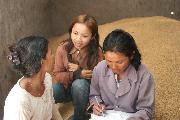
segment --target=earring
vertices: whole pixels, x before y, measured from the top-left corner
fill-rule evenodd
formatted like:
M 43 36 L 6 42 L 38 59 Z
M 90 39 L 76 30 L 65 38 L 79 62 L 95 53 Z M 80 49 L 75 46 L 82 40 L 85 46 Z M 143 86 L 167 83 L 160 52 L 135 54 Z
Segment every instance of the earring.
M 43 63 L 43 61 L 41 61 L 41 66 Z

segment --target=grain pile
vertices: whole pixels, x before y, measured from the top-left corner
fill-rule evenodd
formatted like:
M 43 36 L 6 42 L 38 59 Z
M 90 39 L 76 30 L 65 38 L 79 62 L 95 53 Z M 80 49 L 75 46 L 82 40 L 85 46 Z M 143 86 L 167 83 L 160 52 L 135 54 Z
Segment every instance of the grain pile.
M 154 77 L 156 85 L 156 91 L 155 98 L 156 96 L 155 107 L 155 116 L 156 120 L 180 120 L 180 62 L 180 21 L 175 20 L 163 17 L 155 16 L 156 17 L 137 18 L 125 19 L 102 25 L 99 26 L 99 30 L 101 42 L 102 45 L 103 40 L 108 33 L 117 28 L 123 29 L 131 33 L 135 39 L 141 53 L 143 61 L 142 62 L 146 64 L 152 73 Z M 73 108 L 70 102 L 67 104 L 60 104 L 60 111 L 65 120 L 72 114 Z M 59 37 L 52 38 L 50 42 L 54 52 L 57 47 L 57 44 L 63 39 L 67 38 L 67 34 Z

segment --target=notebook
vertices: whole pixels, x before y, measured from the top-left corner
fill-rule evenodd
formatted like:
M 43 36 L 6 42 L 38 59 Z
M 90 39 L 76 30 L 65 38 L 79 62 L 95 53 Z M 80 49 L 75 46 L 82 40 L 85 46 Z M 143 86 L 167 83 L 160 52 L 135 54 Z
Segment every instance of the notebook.
M 131 117 L 129 116 L 133 114 L 134 113 L 129 113 L 118 111 L 112 110 L 108 110 L 105 112 L 105 116 L 98 116 L 94 114 L 91 114 L 91 119 L 88 120 L 125 120 L 129 117 Z

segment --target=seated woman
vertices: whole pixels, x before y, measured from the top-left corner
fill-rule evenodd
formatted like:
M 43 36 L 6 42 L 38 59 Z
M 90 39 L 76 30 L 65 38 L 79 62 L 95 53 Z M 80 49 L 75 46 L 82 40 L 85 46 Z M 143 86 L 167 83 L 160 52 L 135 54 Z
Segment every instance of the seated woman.
M 93 16 L 85 15 L 80 15 L 76 17 L 75 17 L 70 26 L 69 31 L 69 39 L 66 40 L 61 43 L 60 44 L 57 49 L 55 59 L 55 63 L 54 70 L 53 70 L 57 83 L 53 86 L 55 102 L 57 103 L 72 101 L 74 108 L 74 114 L 68 119 L 71 120 L 84 120 L 88 119 L 88 115 L 86 113 L 86 108 L 88 103 L 89 95 L 89 91 L 90 81 L 92 74 L 93 67 L 97 65 L 97 63 L 103 59 L 103 54 L 101 48 L 99 44 L 99 39 L 98 26 L 96 21 L 94 17 Z
M 19 72 L 20 72 L 23 77 L 18 80 L 18 81 L 11 90 L 8 95 L 5 101 L 4 112 L 4 120 L 51 120 L 54 115 L 54 119 L 61 120 L 63 120 L 62 119 L 56 108 L 53 103 L 54 103 L 53 94 L 52 84 L 52 80 L 51 75 L 47 72 L 51 72 L 51 71 L 53 67 L 53 56 L 50 49 L 48 49 L 48 40 L 42 37 L 35 36 L 31 36 L 22 39 L 15 44 L 9 47 L 10 53 L 11 54 L 7 57 L 12 63 L 15 69 Z
M 127 119 L 128 120 L 148 120 L 152 119 L 153 114 L 154 102 L 155 87 L 152 75 L 150 73 L 145 65 L 141 64 L 141 55 L 138 50 L 135 41 L 131 35 L 123 30 L 118 29 L 111 32 L 105 39 L 103 46 L 103 50 L 105 59 L 98 64 L 93 71 L 90 88 L 90 103 L 93 113 L 97 115 L 101 115 L 108 110 L 119 111 L 127 113 L 131 113 Z

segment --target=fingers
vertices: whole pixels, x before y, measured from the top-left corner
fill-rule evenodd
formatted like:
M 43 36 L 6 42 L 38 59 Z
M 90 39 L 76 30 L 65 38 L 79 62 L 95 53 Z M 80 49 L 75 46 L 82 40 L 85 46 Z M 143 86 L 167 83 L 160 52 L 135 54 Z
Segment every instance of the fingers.
M 79 69 L 79 65 L 71 63 L 68 63 L 68 70 L 73 72 Z
M 103 104 L 101 104 L 101 108 L 104 113 L 105 110 L 105 105 Z
M 98 105 L 94 105 L 93 108 L 93 113 L 100 116 L 102 112 L 102 110 Z
M 97 104 L 94 104 L 93 109 L 93 113 L 97 115 L 101 116 L 102 114 L 105 110 L 105 106 L 101 104 L 99 107 Z
M 92 70 L 82 70 L 81 74 L 82 78 L 89 79 L 91 79 L 92 75 Z
M 82 70 L 82 73 L 86 75 L 92 75 L 92 70 Z

